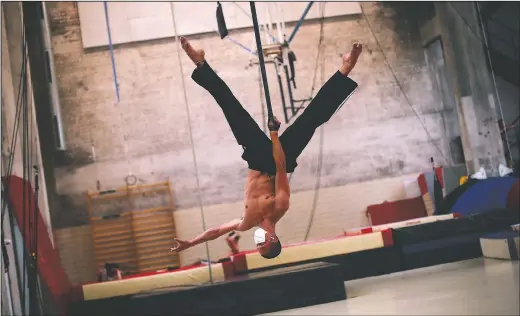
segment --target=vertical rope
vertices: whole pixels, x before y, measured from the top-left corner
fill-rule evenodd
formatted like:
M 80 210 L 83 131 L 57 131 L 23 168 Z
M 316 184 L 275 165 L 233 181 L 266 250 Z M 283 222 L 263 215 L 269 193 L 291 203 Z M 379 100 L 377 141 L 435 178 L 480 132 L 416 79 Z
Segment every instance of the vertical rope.
M 258 69 L 258 81 L 259 85 L 260 101 L 262 117 L 262 128 L 264 133 L 267 133 L 267 121 L 265 115 L 265 105 L 264 100 L 262 94 L 262 82 L 261 71 L 259 67 Z
M 304 241 L 307 241 L 311 230 L 315 215 L 315 213 L 319 196 L 319 191 L 321 184 L 321 176 L 323 156 L 324 130 L 325 125 L 320 126 L 319 148 L 316 181 L 314 191 L 314 195 L 308 224 L 304 239 Z M 321 56 L 320 73 L 320 84 L 323 85 L 324 83 L 324 72 L 325 68 L 324 61 L 325 63 L 324 52 L 324 47 L 323 43 L 324 35 L 324 17 L 326 1 L 320 4 L 320 13 L 321 17 L 320 22 L 320 35 L 315 73 L 314 76 L 311 97 L 313 93 L 317 77 L 318 61 Z
M 265 67 L 264 57 L 262 51 L 262 47 L 259 30 L 257 17 L 255 5 L 254 1 L 251 1 L 250 3 L 252 19 L 253 19 L 253 24 L 259 60 L 259 65 L 261 70 L 263 86 L 264 86 L 264 90 L 266 102 L 268 113 L 268 119 L 270 120 L 273 116 L 270 96 Z
M 416 110 L 407 94 L 404 89 L 403 84 L 399 80 L 385 53 L 381 44 L 377 37 L 373 28 L 363 8 L 363 5 L 360 5 L 361 13 L 363 16 L 368 28 L 370 31 L 374 39 L 385 62 L 385 63 L 402 95 L 405 99 L 408 105 L 413 112 L 419 122 L 424 130 L 426 135 L 430 142 L 435 148 L 438 152 L 443 158 L 446 164 L 449 165 L 450 161 L 447 156 L 446 156 L 428 130 L 425 123 L 421 119 L 420 113 Z M 447 1 L 448 5 L 451 4 Z
M 495 92 L 502 121 L 505 129 L 506 124 L 503 113 L 500 95 L 498 89 L 493 65 L 488 41 L 481 13 L 479 4 L 475 3 L 476 8 L 479 22 L 482 32 L 484 41 L 484 45 L 486 49 L 486 53 L 490 66 L 493 82 Z M 513 168 L 513 161 L 512 154 L 507 134 L 507 130 L 504 130 L 506 143 L 506 148 L 507 146 L 510 162 L 509 168 Z M 501 136 L 502 131 L 500 131 Z
M 114 79 L 114 85 L 115 83 L 117 102 L 120 103 L 119 87 L 117 79 L 117 75 L 115 65 L 115 60 L 113 47 L 112 43 L 110 27 L 108 11 L 108 6 L 106 1 L 104 1 L 104 10 L 106 22 L 108 38 L 111 58 L 113 75 Z
M 187 116 L 188 127 L 194 167 L 197 189 L 198 200 L 200 209 L 203 229 L 203 231 L 206 231 L 206 226 L 203 205 L 201 195 L 200 183 L 195 148 L 193 138 L 191 122 L 185 83 L 181 55 L 181 45 L 178 36 L 177 32 L 174 6 L 174 2 L 170 2 L 170 5 L 172 17 L 175 40 L 177 44 L 177 54 L 180 71 L 183 95 Z M 211 265 L 210 255 L 208 242 L 205 243 L 208 265 L 209 274 L 210 278 L 210 283 L 213 283 L 213 279 Z
M 265 24 L 263 24 L 262 27 L 263 29 L 266 33 L 266 40 L 270 40 L 268 38 L 270 37 L 272 41 L 276 43 L 280 43 L 280 40 L 273 36 L 267 29 Z M 232 2 L 235 6 L 247 16 L 252 19 L 252 16 L 243 8 L 238 4 L 236 2 Z

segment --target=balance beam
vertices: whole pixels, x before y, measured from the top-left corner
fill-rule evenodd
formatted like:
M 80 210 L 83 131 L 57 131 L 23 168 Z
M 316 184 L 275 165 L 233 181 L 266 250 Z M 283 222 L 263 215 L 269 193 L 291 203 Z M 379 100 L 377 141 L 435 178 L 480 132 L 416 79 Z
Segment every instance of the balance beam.
M 82 315 L 185 315 L 253 315 L 332 302 L 346 299 L 346 292 L 339 265 L 319 262 L 296 266 L 281 268 L 234 277 L 228 280 L 208 285 L 202 285 L 191 287 L 173 287 L 113 298 L 76 302 L 71 305 L 70 312 L 71 316 Z
M 505 231 L 497 233 L 490 234 L 480 238 L 480 243 L 482 251 L 484 257 L 497 259 L 514 260 L 519 260 L 520 246 L 520 237 L 519 232 L 515 231 Z

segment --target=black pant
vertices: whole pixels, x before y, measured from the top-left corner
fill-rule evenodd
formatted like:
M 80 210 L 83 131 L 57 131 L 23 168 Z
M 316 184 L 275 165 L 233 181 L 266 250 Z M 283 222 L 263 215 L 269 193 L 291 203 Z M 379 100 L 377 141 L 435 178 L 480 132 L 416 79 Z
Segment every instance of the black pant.
M 206 61 L 204 64 L 196 68 L 192 75 L 192 79 L 211 94 L 222 109 L 225 116 L 239 145 L 243 146 L 244 150 L 242 157 L 248 164 L 249 169 L 256 170 L 270 174 L 276 174 L 276 169 L 272 152 L 272 143 L 249 114 L 242 106 L 225 83 L 213 70 Z M 327 81 L 301 115 L 296 119 L 294 123 L 285 130 L 280 139 L 286 158 L 286 168 L 288 173 L 292 173 L 297 165 L 297 159 L 311 139 L 316 129 L 329 120 L 348 98 L 358 86 L 353 80 L 343 75 L 338 71 Z

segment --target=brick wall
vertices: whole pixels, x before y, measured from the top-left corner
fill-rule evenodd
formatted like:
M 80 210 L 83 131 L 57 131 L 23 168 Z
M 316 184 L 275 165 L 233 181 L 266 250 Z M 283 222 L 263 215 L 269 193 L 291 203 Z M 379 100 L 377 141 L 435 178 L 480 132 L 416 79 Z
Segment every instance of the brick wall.
M 54 230 L 55 243 L 58 247 L 62 265 L 72 284 L 78 284 L 96 280 L 96 271 L 93 258 L 93 247 L 91 229 L 90 225 L 84 225 L 82 226 L 58 229 Z
M 129 172 L 137 175 L 140 183 L 162 181 L 168 177 L 172 180 L 177 208 L 185 209 L 197 206 L 196 185 L 187 126 L 187 118 L 181 85 L 180 67 L 176 55 L 176 45 L 172 39 L 121 45 L 115 48 L 115 58 L 120 86 L 121 102 L 116 104 L 109 50 L 83 51 L 78 12 L 74 2 L 48 2 L 47 6 L 50 15 L 52 40 L 68 153 L 56 170 L 61 206 L 53 210 L 53 225 L 58 228 L 88 224 L 83 191 L 95 188 L 98 180 L 103 189 L 124 185 L 124 178 Z M 322 61 L 325 79 L 338 69 L 341 54 L 348 50 L 355 40 L 363 42 L 365 49 L 351 77 L 361 85 L 345 106 L 325 125 L 321 184 L 324 188 L 423 171 L 428 167 L 430 155 L 442 164 L 442 159 L 428 138 L 419 121 L 409 106 L 394 79 L 363 15 L 326 20 L 324 31 L 324 57 Z M 237 145 L 221 112 L 211 96 L 189 78 L 193 67 L 187 57 L 182 56 L 183 65 L 204 205 L 231 203 L 242 199 L 246 165 L 241 159 L 241 148 Z M 404 90 L 433 138 L 446 154 L 447 150 L 439 103 L 436 99 L 424 60 L 424 53 L 417 35 L 419 27 L 391 4 L 363 2 L 363 9 Z M 212 34 L 191 37 L 194 46 L 205 48 L 208 60 L 259 124 L 263 126 L 258 67 L 246 68 L 250 55 L 239 47 Z M 310 22 L 303 25 L 291 46 L 298 58 L 296 66 L 298 88 L 294 97 L 298 99 L 308 97 L 311 89 L 319 37 L 319 22 Z M 291 182 L 294 192 L 310 190 L 314 187 L 320 138 L 315 136 L 299 159 L 299 166 Z M 269 81 L 275 115 L 283 117 L 274 70 L 268 65 Z M 233 38 L 249 44 L 252 35 L 250 30 L 232 32 Z M 329 196 L 330 204 L 341 197 Z M 288 25 L 289 34 L 294 25 Z M 352 217 L 362 216 L 353 212 Z
M 308 240 L 314 240 L 319 238 L 336 236 L 342 234 L 344 230 L 369 225 L 368 219 L 364 214 L 367 205 L 396 200 L 405 198 L 404 179 L 417 179 L 417 173 L 406 176 L 389 178 L 342 186 L 320 189 L 317 205 Z M 95 270 L 93 260 L 93 252 L 90 225 L 75 226 L 56 230 L 56 239 L 59 246 L 62 263 L 73 284 L 77 284 L 95 280 Z M 303 241 L 310 218 L 315 191 L 309 190 L 292 194 L 291 207 L 286 215 L 279 223 L 276 230 L 284 245 Z M 181 209 L 174 212 L 178 239 L 191 239 L 203 231 L 199 207 L 186 209 Z M 204 211 L 207 228 L 224 223 L 242 215 L 243 207 L 243 202 L 217 204 L 204 207 Z M 202 258 L 206 258 L 206 245 L 202 244 L 180 253 L 181 265 L 188 265 Z M 217 240 L 209 243 L 211 260 L 216 260 L 228 254 L 228 249 L 222 237 Z M 252 237 L 253 230 L 242 233 L 240 244 L 242 250 L 255 249 Z

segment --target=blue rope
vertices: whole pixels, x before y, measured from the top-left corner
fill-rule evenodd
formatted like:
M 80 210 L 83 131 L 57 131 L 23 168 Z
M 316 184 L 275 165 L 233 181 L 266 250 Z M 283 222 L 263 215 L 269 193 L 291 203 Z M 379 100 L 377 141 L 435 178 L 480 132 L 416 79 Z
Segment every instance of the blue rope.
M 109 20 L 107 3 L 108 2 L 104 1 L 104 8 L 106 21 L 108 37 L 109 42 L 109 46 L 112 64 L 112 68 L 114 80 L 114 85 L 115 83 L 117 101 L 119 104 L 120 100 L 119 89 L 115 64 L 115 60 L 114 53 L 111 36 Z
M 258 54 L 254 52 L 239 42 L 233 39 L 229 36 L 226 37 L 226 38 L 233 43 L 239 46 L 250 53 L 254 55 L 256 55 Z
M 314 2 L 312 0 L 307 6 L 294 29 L 287 42 L 290 43 L 293 39 L 297 32 L 301 26 L 303 22 L 303 21 L 308 13 Z

